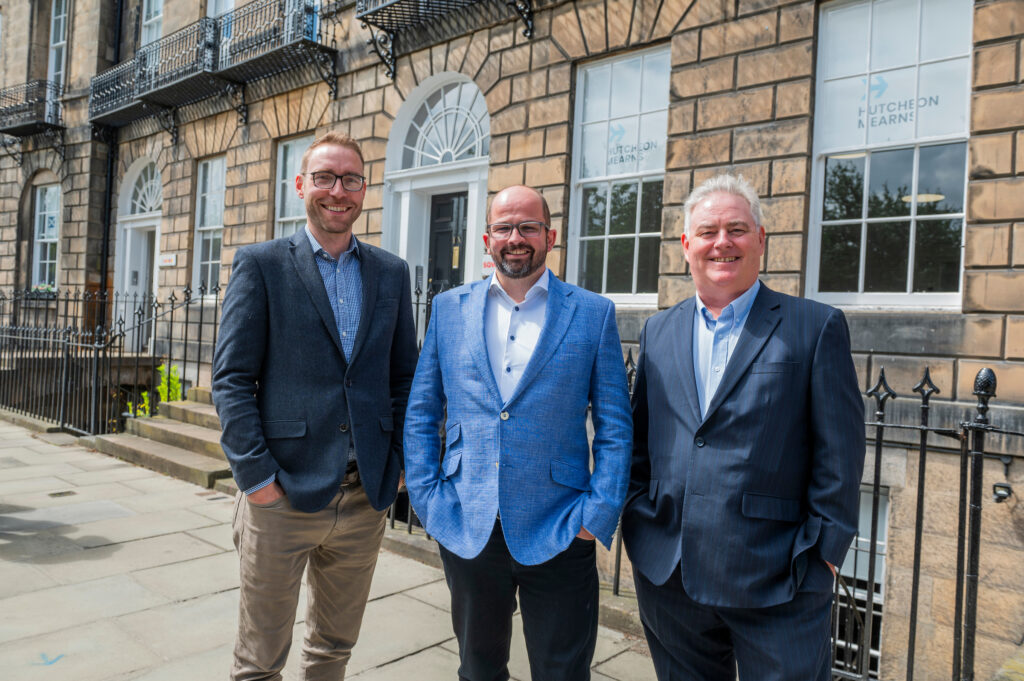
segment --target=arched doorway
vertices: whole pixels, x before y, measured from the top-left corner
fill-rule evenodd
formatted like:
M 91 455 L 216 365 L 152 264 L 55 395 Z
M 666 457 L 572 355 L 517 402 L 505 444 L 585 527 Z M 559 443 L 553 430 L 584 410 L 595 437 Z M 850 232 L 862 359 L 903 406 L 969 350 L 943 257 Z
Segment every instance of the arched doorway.
M 162 200 L 162 186 L 160 173 L 154 161 L 144 158 L 132 164 L 123 181 L 119 199 L 117 244 L 115 252 L 115 276 L 114 289 L 122 304 L 114 311 L 115 319 L 122 317 L 127 328 L 136 323 L 133 317 L 136 308 L 146 305 L 156 291 Z M 133 339 L 135 343 L 142 344 L 148 339 L 148 333 L 144 332 Z

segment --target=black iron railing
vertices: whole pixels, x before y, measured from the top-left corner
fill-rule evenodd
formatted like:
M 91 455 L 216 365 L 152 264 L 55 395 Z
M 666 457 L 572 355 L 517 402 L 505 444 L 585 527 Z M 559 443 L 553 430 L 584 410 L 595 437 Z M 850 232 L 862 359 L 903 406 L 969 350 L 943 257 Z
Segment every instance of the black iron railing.
M 320 19 L 313 0 L 255 0 L 218 18 L 219 54 L 219 70 L 226 74 L 239 74 L 245 81 L 265 77 L 284 70 L 305 65 L 310 58 L 301 50 L 286 48 L 303 44 L 319 44 L 322 40 Z
M 214 18 L 204 17 L 198 21 L 172 34 L 139 48 L 135 58 L 136 70 L 135 94 L 138 98 L 150 99 L 164 105 L 180 105 L 215 94 L 201 76 L 217 71 L 217 23 Z
M 57 83 L 45 80 L 35 80 L 29 82 L 4 88 L 0 92 L 0 132 L 18 136 L 22 136 L 35 133 L 47 128 L 62 127 L 61 104 L 61 86 Z
M 140 106 L 136 116 L 128 115 L 125 110 L 138 105 L 135 88 L 136 76 L 136 62 L 134 58 L 121 63 L 110 69 L 92 77 L 90 88 L 89 113 L 90 120 L 103 121 L 108 118 L 124 118 L 128 121 L 143 114 Z M 121 117 L 116 116 L 120 113 Z

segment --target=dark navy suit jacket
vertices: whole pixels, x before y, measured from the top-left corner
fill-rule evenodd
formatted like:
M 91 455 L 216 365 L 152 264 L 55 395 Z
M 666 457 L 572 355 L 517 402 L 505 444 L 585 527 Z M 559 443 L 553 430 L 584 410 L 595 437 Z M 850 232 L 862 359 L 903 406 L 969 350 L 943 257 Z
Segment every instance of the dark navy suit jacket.
M 864 410 L 850 351 L 849 333 L 843 313 L 827 305 L 774 292 L 762 285 L 706 416 L 701 419 L 693 366 L 693 297 L 648 319 L 642 334 L 633 404 L 634 448 L 630 486 L 622 524 L 624 542 L 634 566 L 655 584 L 663 584 L 679 565 L 686 594 L 701 604 L 723 607 L 766 607 L 789 601 L 799 590 L 831 590 L 833 577 L 824 561 L 841 565 L 857 526 L 859 493 L 865 450 Z
M 223 430 L 221 443 L 240 489 L 248 489 L 275 474 L 295 509 L 310 512 L 324 508 L 337 492 L 345 472 L 350 438 L 354 438 L 361 481 L 372 505 L 380 511 L 394 501 L 402 462 L 402 438 L 405 409 L 417 359 L 407 263 L 380 249 L 360 242 L 363 295 L 360 321 L 350 361 L 345 360 L 335 319 L 306 234 L 302 229 L 293 236 L 238 249 L 224 301 L 213 370 L 213 395 Z

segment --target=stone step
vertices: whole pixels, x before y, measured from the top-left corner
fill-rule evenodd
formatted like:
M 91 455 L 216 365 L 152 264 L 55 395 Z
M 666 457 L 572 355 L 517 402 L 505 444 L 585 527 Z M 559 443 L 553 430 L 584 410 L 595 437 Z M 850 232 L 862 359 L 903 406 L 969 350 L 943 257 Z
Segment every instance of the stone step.
M 126 433 L 119 434 L 95 436 L 93 444 L 97 450 L 124 460 L 210 489 L 219 479 L 230 478 L 231 472 L 226 461 L 222 461 L 174 446 Z
M 193 387 L 188 390 L 186 396 L 188 400 L 205 404 L 212 405 L 213 403 L 211 389 L 204 387 Z
M 215 490 L 230 496 L 234 496 L 238 491 L 237 483 L 234 481 L 233 477 L 228 477 L 217 480 L 214 486 Z
M 158 417 L 127 419 L 126 429 L 128 433 L 200 454 L 222 461 L 227 461 L 220 444 L 220 431 L 189 423 Z
M 214 430 L 219 432 L 221 428 L 215 407 L 209 404 L 187 400 L 164 402 L 159 403 L 158 413 L 164 417 Z

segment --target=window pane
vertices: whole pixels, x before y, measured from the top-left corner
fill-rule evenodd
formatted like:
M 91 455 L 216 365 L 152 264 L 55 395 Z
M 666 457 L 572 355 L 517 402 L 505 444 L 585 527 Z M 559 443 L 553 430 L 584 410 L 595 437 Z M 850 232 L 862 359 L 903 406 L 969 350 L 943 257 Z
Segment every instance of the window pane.
M 654 233 L 660 235 L 662 226 L 662 214 L 663 180 L 657 180 L 644 182 L 642 187 L 641 204 L 640 233 Z
M 870 158 L 870 184 L 868 202 L 868 217 L 885 217 L 909 215 L 911 208 L 909 197 L 911 192 L 912 182 L 913 149 L 899 149 L 897 150 L 873 153 Z
M 872 10 L 871 66 L 872 71 L 899 66 L 915 63 L 917 50 L 917 0 L 875 0 Z
M 969 53 L 971 46 L 971 34 L 973 3 L 962 0 L 928 0 L 922 3 L 922 31 L 921 60 L 927 60 Z
M 608 116 L 609 104 L 609 89 L 610 65 L 589 69 L 585 72 L 584 83 L 583 121 L 605 120 Z
M 658 289 L 658 282 L 660 251 L 660 236 L 640 237 L 639 242 L 639 248 L 637 268 L 637 288 L 636 293 L 656 293 Z
M 643 93 L 641 106 L 643 111 L 650 111 L 667 107 L 669 90 L 668 86 L 670 67 L 669 53 L 667 50 L 645 55 L 643 69 Z
M 916 228 L 913 291 L 918 292 L 956 292 L 959 288 L 962 220 L 929 220 L 918 222 Z
M 865 140 L 866 128 L 869 118 L 864 102 L 866 86 L 864 77 L 857 76 L 823 83 L 818 100 L 818 114 L 815 119 L 816 138 L 820 146 L 830 148 L 863 144 Z
M 607 156 L 608 165 L 606 171 L 607 175 L 613 175 L 637 172 L 637 148 L 638 118 L 632 117 L 624 119 L 610 121 L 608 125 Z
M 910 226 L 909 222 L 894 222 L 868 224 L 865 263 L 864 292 L 905 292 L 909 246 L 909 238 Z
M 638 113 L 641 99 L 642 58 L 638 57 L 632 59 L 616 61 L 612 65 L 611 83 L 613 84 L 613 91 L 610 100 L 610 117 L 615 117 Z
M 638 185 L 634 182 L 628 183 L 616 183 L 612 185 L 612 195 L 611 200 L 609 234 L 632 234 L 636 232 L 637 210 L 637 197 Z M 609 260 L 609 280 L 611 276 L 611 265 Z
M 636 239 L 629 238 L 625 239 L 611 239 L 609 241 L 606 293 L 632 293 L 632 285 L 635 243 Z
M 602 276 L 605 240 L 582 240 L 580 244 L 580 261 L 579 286 L 598 293 L 602 293 Z
M 917 101 L 918 136 L 923 137 L 962 132 L 967 132 L 967 116 L 968 58 L 954 60 L 920 66 L 920 94 Z
M 865 155 L 861 154 L 854 157 L 844 156 L 826 158 L 825 185 L 823 219 L 828 220 L 860 219 L 863 209 L 863 182 Z
M 605 231 L 606 203 L 607 185 L 602 184 L 583 188 L 583 208 L 582 231 L 583 236 L 604 235 Z
M 963 211 L 964 176 L 966 157 L 966 144 L 962 143 L 924 147 L 920 149 L 917 206 L 918 215 L 957 213 Z
M 605 162 L 607 154 L 607 123 L 602 123 L 584 125 L 581 143 L 582 147 L 581 153 L 583 169 L 582 177 L 596 177 L 605 175 Z
M 827 79 L 865 73 L 867 66 L 867 51 L 863 49 L 852 49 L 851 46 L 866 46 L 868 42 L 868 27 L 869 7 L 868 3 L 859 3 L 854 5 L 832 9 L 823 9 L 822 33 L 819 39 L 821 62 L 824 69 L 824 74 Z
M 858 282 L 861 224 L 853 225 L 827 225 L 822 227 L 822 239 L 819 290 L 823 292 L 857 292 Z
M 640 118 L 638 149 L 639 171 L 654 170 L 660 170 L 664 168 L 665 160 L 665 153 L 664 142 L 667 136 L 667 111 L 663 111 L 645 115 Z
M 868 93 L 868 141 L 873 143 L 913 139 L 915 114 L 914 107 L 916 96 L 916 68 L 908 68 L 871 75 Z

